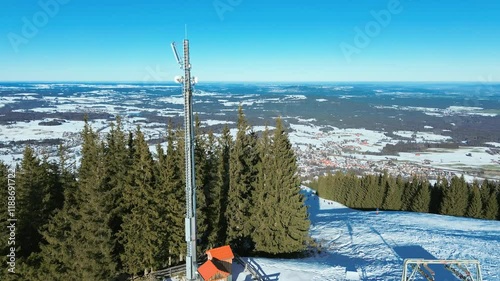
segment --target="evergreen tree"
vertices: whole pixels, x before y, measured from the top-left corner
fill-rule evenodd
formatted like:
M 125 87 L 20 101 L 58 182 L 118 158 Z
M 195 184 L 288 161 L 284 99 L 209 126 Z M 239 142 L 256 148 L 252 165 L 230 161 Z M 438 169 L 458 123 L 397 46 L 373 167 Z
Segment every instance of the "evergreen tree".
M 62 208 L 62 187 L 59 178 L 59 170 L 56 164 L 48 162 L 46 157 L 42 162 L 31 147 L 27 146 L 24 151 L 23 158 L 20 167 L 16 169 L 17 177 L 16 185 L 17 199 L 16 209 L 18 210 L 18 233 L 23 233 L 23 235 L 18 237 L 17 244 L 21 246 L 19 249 L 19 255 L 26 258 L 31 254 L 39 251 L 39 245 L 42 241 L 42 237 L 40 233 L 42 226 L 46 225 L 56 209 Z
M 206 196 L 208 195 L 211 183 L 209 177 L 208 179 L 206 164 L 207 166 L 207 147 L 206 140 L 201 129 L 201 123 L 197 114 L 195 120 L 194 133 L 195 131 L 194 148 L 195 180 L 196 188 L 196 214 L 198 245 L 198 251 L 203 252 L 206 250 L 208 233 L 207 213 L 208 209 L 208 204 Z
M 489 185 L 489 181 L 486 179 L 481 183 L 480 190 L 481 199 L 482 207 L 482 218 L 485 218 L 485 211 L 488 201 L 490 193 Z
M 123 196 L 127 182 L 129 169 L 132 161 L 127 146 L 127 140 L 123 128 L 121 118 L 117 116 L 116 124 L 110 123 L 110 131 L 107 135 L 104 157 L 105 177 L 103 181 L 103 190 L 106 194 L 105 206 L 106 210 L 110 217 L 109 223 L 114 241 L 113 254 L 115 260 L 119 261 L 123 250 L 122 246 L 117 239 L 117 235 L 121 229 L 122 219 L 125 214 L 125 208 L 123 200 Z
M 402 202 L 402 206 L 403 210 L 410 211 L 413 203 L 413 199 L 414 199 L 418 191 L 419 187 L 419 182 L 417 177 L 413 175 L 411 182 L 406 182 L 405 184 L 405 188 L 403 189 Z
M 440 210 L 440 207 L 442 203 L 442 198 L 443 190 L 441 177 L 440 179 L 439 176 L 436 182 L 431 189 L 431 199 L 429 211 L 435 214 L 439 214 Z
M 112 257 L 113 243 L 111 231 L 109 227 L 109 215 L 106 211 L 105 206 L 106 195 L 101 188 L 104 177 L 103 148 L 98 139 L 97 135 L 86 121 L 82 136 L 83 140 L 81 164 L 78 173 L 78 189 L 65 192 L 65 197 L 74 198 L 75 204 L 71 205 L 65 203 L 63 209 L 57 213 L 47 226 L 43 234 L 48 244 L 42 246 L 41 256 L 43 260 L 38 275 L 40 280 L 68 280 L 72 279 L 81 280 L 113 280 L 117 275 L 116 269 L 117 265 Z
M 62 205 L 61 209 L 63 209 L 65 204 L 76 205 L 75 192 L 77 185 L 75 174 L 76 164 L 76 160 L 71 161 L 68 157 L 67 147 L 61 144 L 58 149 L 59 166 L 60 176 L 60 180 L 62 187 L 63 192 L 61 201 Z
M 220 241 L 218 235 L 221 230 L 220 219 L 221 215 L 223 215 L 220 200 L 221 196 L 223 196 L 219 176 L 219 161 L 218 156 L 219 150 L 217 146 L 216 138 L 213 133 L 213 131 L 209 131 L 207 141 L 206 161 L 204 167 L 205 182 L 207 185 L 206 201 L 207 199 L 207 241 L 207 245 L 209 248 L 221 246 L 222 241 Z
M 468 203 L 468 194 L 467 185 L 463 176 L 460 178 L 454 176 L 449 187 L 443 190 L 443 199 L 441 207 L 441 213 L 443 214 L 457 216 L 464 216 Z
M 273 190 L 277 187 L 273 183 L 272 179 L 274 175 L 274 160 L 272 154 L 271 141 L 267 125 L 258 143 L 259 155 L 261 160 L 258 166 L 258 179 L 253 196 L 254 202 L 252 212 L 254 219 L 251 220 L 252 226 L 255 230 L 252 234 L 252 241 L 254 241 L 256 251 L 266 251 L 266 247 L 277 246 L 280 241 L 273 241 L 274 237 L 271 236 L 273 233 L 274 220 L 276 219 L 276 206 L 275 205 L 278 200 L 278 190 Z
M 271 146 L 271 169 L 266 169 L 269 173 L 269 185 L 265 187 L 268 192 L 263 196 L 257 195 L 257 198 L 265 200 L 262 207 L 268 211 L 263 214 L 264 219 L 257 230 L 256 236 L 260 239 L 256 241 L 255 251 L 273 254 L 296 253 L 304 251 L 308 242 L 309 220 L 306 206 L 304 204 L 304 199 L 300 191 L 300 182 L 296 160 L 293 150 L 280 118 L 276 120 L 276 128 Z M 268 178 L 263 178 L 265 184 Z M 271 171 L 275 175 L 271 178 Z
M 74 163 L 69 162 L 66 151 L 66 147 L 61 145 L 58 151 L 60 171 L 61 171 L 61 182 L 64 188 L 63 197 L 64 197 L 62 209 L 57 212 L 43 229 L 42 234 L 46 244 L 41 245 L 41 264 L 37 267 L 36 272 L 31 278 L 26 278 L 29 280 L 53 280 L 57 281 L 68 280 L 74 277 L 70 269 L 73 256 L 73 247 L 70 243 L 69 237 L 71 232 L 71 222 L 77 219 L 77 210 L 78 199 L 76 196 L 77 184 L 73 170 Z
M 428 213 L 431 199 L 431 193 L 429 188 L 429 184 L 427 181 L 423 181 L 419 180 L 418 183 L 419 188 L 412 202 L 411 211 L 416 212 L 424 213 Z
M 487 182 L 488 192 L 488 194 L 484 208 L 484 218 L 493 220 L 496 219 L 497 215 L 499 211 L 499 206 L 497 197 L 498 193 L 497 187 L 495 183 L 491 182 Z
M 166 179 L 166 184 L 165 188 L 167 197 L 167 219 L 170 231 L 168 239 L 169 263 L 182 261 L 186 253 L 185 230 L 185 211 L 186 207 L 185 188 L 185 169 L 184 146 L 184 135 L 182 129 L 177 129 L 174 134 L 170 125 L 167 140 L 167 158 L 165 163 Z
M 143 133 L 137 128 L 134 141 L 134 155 L 133 160 L 129 174 L 129 182 L 125 188 L 124 197 L 124 204 L 129 211 L 123 218 L 122 229 L 119 234 L 123 247 L 122 262 L 128 273 L 135 274 L 144 269 L 144 275 L 165 264 L 157 259 L 167 244 L 166 233 L 168 228 L 166 222 L 164 201 L 161 197 L 160 189 L 155 187 L 153 160 Z
M 16 170 L 17 177 L 16 188 L 16 205 L 18 220 L 18 233 L 23 233 L 23 235 L 17 238 L 17 244 L 22 245 L 22 249 L 18 246 L 18 252 L 20 256 L 27 258 L 33 252 L 37 250 L 40 240 L 38 229 L 42 224 L 42 219 L 40 215 L 44 193 L 42 189 L 43 184 L 42 180 L 44 171 L 42 170 L 40 161 L 32 148 L 27 146 L 23 153 L 23 158 L 20 166 Z
M 476 181 L 474 181 L 470 190 L 469 203 L 468 208 L 467 206 L 466 216 L 468 217 L 477 218 L 481 218 L 482 214 L 482 207 L 481 196 L 478 184 Z
M 219 216 L 215 224 L 218 228 L 212 232 L 216 236 L 209 239 L 215 246 L 219 246 L 226 241 L 227 230 L 227 224 L 225 216 L 227 210 L 230 181 L 230 171 L 229 162 L 232 145 L 232 138 L 227 124 L 223 129 L 222 134 L 219 140 L 218 163 L 217 189 L 220 190 L 220 195 L 214 203 L 220 206 Z
M 368 192 L 370 188 L 371 183 L 370 179 L 372 178 L 365 176 L 361 178 L 359 186 L 359 205 L 358 203 L 359 208 L 366 208 L 367 203 L 368 199 Z
M 225 215 L 227 226 L 227 241 L 235 251 L 241 254 L 248 253 L 253 247 L 250 236 L 253 230 L 250 222 L 252 218 L 251 212 L 253 203 L 252 194 L 256 184 L 258 171 L 257 166 L 259 159 L 256 144 L 256 135 L 248 133 L 249 126 L 246 120 L 241 105 L 239 108 L 238 130 L 235 142 L 230 157 L 230 186 L 228 196 L 228 203 Z
M 497 204 L 498 208 L 496 209 L 498 209 L 497 220 L 500 220 L 500 187 L 498 182 L 496 183 L 497 187 L 496 185 L 497 195 Z
M 399 176 L 395 179 L 391 177 L 386 181 L 385 191 L 385 195 L 384 200 L 382 205 L 382 209 L 389 210 L 401 210 L 402 204 L 401 195 L 402 197 L 402 186 L 405 186 L 403 185 L 401 176 Z
M 382 206 L 383 196 L 383 190 L 380 185 L 379 181 L 379 177 L 378 177 L 374 175 L 367 175 L 368 183 L 368 187 L 366 195 L 366 199 L 364 201 L 364 205 L 361 207 L 366 208 L 378 208 Z
M 102 189 L 102 185 L 105 174 L 105 170 L 103 158 L 103 146 L 95 132 L 94 132 L 86 122 L 83 133 L 82 157 L 80 167 L 78 171 L 78 178 L 79 184 L 77 192 L 77 203 L 78 209 L 77 220 L 71 223 L 71 243 L 74 248 L 73 272 L 76 273 L 76 279 L 85 280 L 108 280 L 116 276 L 116 261 L 112 258 L 113 244 L 113 240 L 111 230 L 109 227 L 109 214 L 106 209 L 106 203 L 107 195 Z
M 71 181 L 74 180 L 73 178 L 65 179 L 60 178 L 65 174 L 62 173 L 60 165 L 57 162 L 48 160 L 48 157 L 43 157 L 41 164 L 41 168 L 43 172 L 42 185 L 42 190 L 44 190 L 44 196 L 42 200 L 42 210 L 40 210 L 42 214 L 41 222 L 41 226 L 46 225 L 53 214 L 54 215 L 55 211 L 61 209 L 63 205 L 64 197 L 64 193 L 65 183 L 67 183 L 62 180 L 67 180 Z
M 337 180 L 337 183 L 334 183 L 338 186 L 341 186 L 342 190 L 341 192 L 346 192 L 346 196 L 344 196 L 344 200 L 343 204 L 350 206 L 363 206 L 363 201 L 367 193 L 362 192 L 359 187 L 358 178 L 356 174 L 352 171 L 350 171 L 345 175 L 342 174 Z M 373 191 L 375 192 L 379 191 L 374 189 Z

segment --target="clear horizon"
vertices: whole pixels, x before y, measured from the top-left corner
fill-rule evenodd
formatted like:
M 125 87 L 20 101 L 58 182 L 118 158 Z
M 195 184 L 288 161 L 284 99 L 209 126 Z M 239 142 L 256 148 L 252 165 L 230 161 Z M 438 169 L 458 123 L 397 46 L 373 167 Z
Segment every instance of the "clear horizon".
M 402 81 L 404 80 L 398 81 L 395 80 L 391 81 L 382 81 L 384 80 L 372 81 L 367 80 L 365 81 L 271 81 L 273 80 L 265 81 L 219 81 L 213 80 L 211 81 L 200 81 L 196 84 L 198 85 L 216 83 L 254 83 L 258 84 L 263 83 L 281 83 L 285 84 L 292 83 L 315 84 L 340 84 L 351 83 L 355 84 L 362 83 L 404 83 L 427 84 L 444 84 L 448 83 L 457 84 L 487 84 L 496 85 L 500 84 L 500 81 L 429 81 Z M 157 84 L 180 85 L 173 81 L 129 81 L 125 80 L 121 81 L 95 80 L 45 80 L 36 81 L 32 80 L 16 80 L 8 81 L 10 80 L 0 81 L 0 83 L 6 84 L 13 83 L 37 83 L 48 84 L 67 83 L 71 84 L 76 83 L 111 83 L 116 84 L 121 83 L 144 84 Z
M 111 0 L 104 2 L 93 0 L 83 2 L 71 0 L 42 0 L 30 3 L 14 1 L 3 3 L 0 47 L 0 82 L 171 82 L 174 76 L 182 74 L 170 49 L 170 43 L 176 40 L 178 47 L 182 45 L 186 24 L 191 45 L 191 59 L 193 75 L 199 77 L 200 82 L 241 82 L 245 83 L 266 82 L 301 83 L 309 82 L 328 83 L 381 82 L 500 82 L 500 2 L 491 0 L 478 2 L 469 1 L 397 0 L 319 1 L 312 3 L 294 0 L 286 2 L 257 0 L 251 1 L 238 0 L 182 1 L 170 2 L 153 0 L 146 3 Z

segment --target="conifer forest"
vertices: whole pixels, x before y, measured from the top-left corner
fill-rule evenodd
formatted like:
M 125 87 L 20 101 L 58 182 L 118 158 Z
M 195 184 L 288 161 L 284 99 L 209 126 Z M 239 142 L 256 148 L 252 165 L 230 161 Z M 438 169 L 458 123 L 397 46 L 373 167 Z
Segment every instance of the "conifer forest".
M 480 183 L 476 181 L 468 184 L 463 177 L 453 176 L 449 182 L 446 178 L 439 178 L 433 185 L 425 178 L 415 177 L 408 179 L 404 179 L 400 176 L 394 177 L 387 174 L 357 176 L 354 172 L 343 173 L 339 171 L 333 174 L 323 175 L 309 185 L 315 189 L 321 197 L 335 201 L 352 208 L 370 210 L 412 211 L 413 212 L 428 213 L 494 220 L 500 220 L 499 204 L 500 200 L 500 187 L 498 182 L 485 180 Z
M 182 129 L 169 124 L 166 145 L 156 145 L 156 151 L 152 152 L 140 127 L 132 132 L 125 132 L 118 117 L 107 134 L 98 134 L 87 121 L 81 133 L 82 143 L 79 165 L 69 159 L 64 146 L 59 147 L 59 159 L 55 162 L 27 145 L 22 160 L 15 169 L 16 201 L 16 275 L 4 271 L 0 273 L 0 280 L 64 281 L 69 280 L 97 281 L 102 280 L 123 280 L 181 263 L 186 252 L 184 220 L 185 214 L 184 136 Z M 295 256 L 304 252 L 310 244 L 308 214 L 300 188 L 300 179 L 297 169 L 296 159 L 282 121 L 277 118 L 274 131 L 265 130 L 260 136 L 253 132 L 240 106 L 236 137 L 233 139 L 227 126 L 219 136 L 202 130 L 199 119 L 195 123 L 195 160 L 196 166 L 198 254 L 210 248 L 229 244 L 239 255 L 283 256 Z M 7 175 L 11 168 L 0 162 L 0 179 L 2 186 L 7 186 Z M 4 265 L 11 247 L 6 240 L 2 240 L 0 251 Z M 0 214 L 5 229 L 8 213 L 4 210 Z M 7 202 L 8 194 L 5 188 L 0 197 L 1 202 Z
M 14 246 L 7 240 L 0 241 L 2 262 L 6 263 L 13 246 L 16 253 L 16 274 L 0 273 L 0 280 L 62 280 L 126 280 L 131 277 L 147 276 L 151 272 L 182 263 L 186 252 L 184 232 L 185 202 L 185 166 L 184 131 L 170 123 L 167 128 L 166 140 L 152 151 L 139 126 L 132 132 L 125 132 L 119 117 L 106 133 L 97 133 L 87 121 L 81 133 L 82 147 L 78 162 L 69 158 L 65 147 L 60 145 L 58 160 L 51 159 L 27 145 L 22 160 L 15 168 L 16 224 L 17 237 Z M 300 192 L 300 178 L 294 153 L 282 120 L 277 117 L 274 129 L 257 134 L 252 129 L 240 106 L 235 139 L 226 126 L 220 134 L 204 130 L 198 118 L 195 123 L 195 160 L 197 195 L 197 230 L 199 255 L 210 248 L 229 244 L 236 253 L 247 256 L 294 257 L 306 254 L 315 244 L 309 236 L 310 223 L 303 196 Z M 353 208 L 369 210 L 399 210 L 496 220 L 500 219 L 500 188 L 498 182 L 488 181 L 467 183 L 463 177 L 441 178 L 432 185 L 427 179 L 415 177 L 408 179 L 385 174 L 360 176 L 352 172 L 338 172 L 318 177 L 309 184 L 323 198 L 333 200 Z M 8 177 L 13 168 L 0 162 L 0 180 L 3 187 L 9 186 Z M 5 209 L 0 214 L 4 227 L 8 226 L 8 213 Z M 9 194 L 5 188 L 0 197 L 1 202 L 7 202 Z

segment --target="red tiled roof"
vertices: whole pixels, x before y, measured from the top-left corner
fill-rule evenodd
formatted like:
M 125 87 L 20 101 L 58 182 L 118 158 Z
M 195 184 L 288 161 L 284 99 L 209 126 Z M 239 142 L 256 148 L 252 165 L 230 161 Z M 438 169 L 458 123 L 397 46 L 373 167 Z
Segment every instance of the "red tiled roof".
M 206 253 L 209 259 L 213 259 L 214 258 L 220 260 L 234 259 L 234 255 L 229 245 L 220 247 L 211 249 L 206 251 Z
M 217 274 L 224 278 L 230 275 L 228 274 L 230 273 L 221 270 L 217 268 L 215 264 L 210 260 L 209 260 L 202 265 L 198 268 L 198 273 L 202 276 L 203 280 L 209 280 Z

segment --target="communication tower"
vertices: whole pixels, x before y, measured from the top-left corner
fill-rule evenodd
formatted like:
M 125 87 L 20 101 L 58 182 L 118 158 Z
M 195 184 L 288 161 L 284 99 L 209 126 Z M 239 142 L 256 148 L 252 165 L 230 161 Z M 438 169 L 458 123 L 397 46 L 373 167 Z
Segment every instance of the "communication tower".
M 197 269 L 196 246 L 197 235 L 196 234 L 196 192 L 195 177 L 194 154 L 194 137 L 193 116 L 192 87 L 197 81 L 196 77 L 191 78 L 191 67 L 189 55 L 189 42 L 187 38 L 183 41 L 184 58 L 183 62 L 179 56 L 174 41 L 171 45 L 175 57 L 181 68 L 184 68 L 184 76 L 175 76 L 175 82 L 183 84 L 184 111 L 185 145 L 185 156 L 186 206 L 185 229 L 185 240 L 187 243 L 186 266 L 186 279 L 190 281 L 197 280 Z

